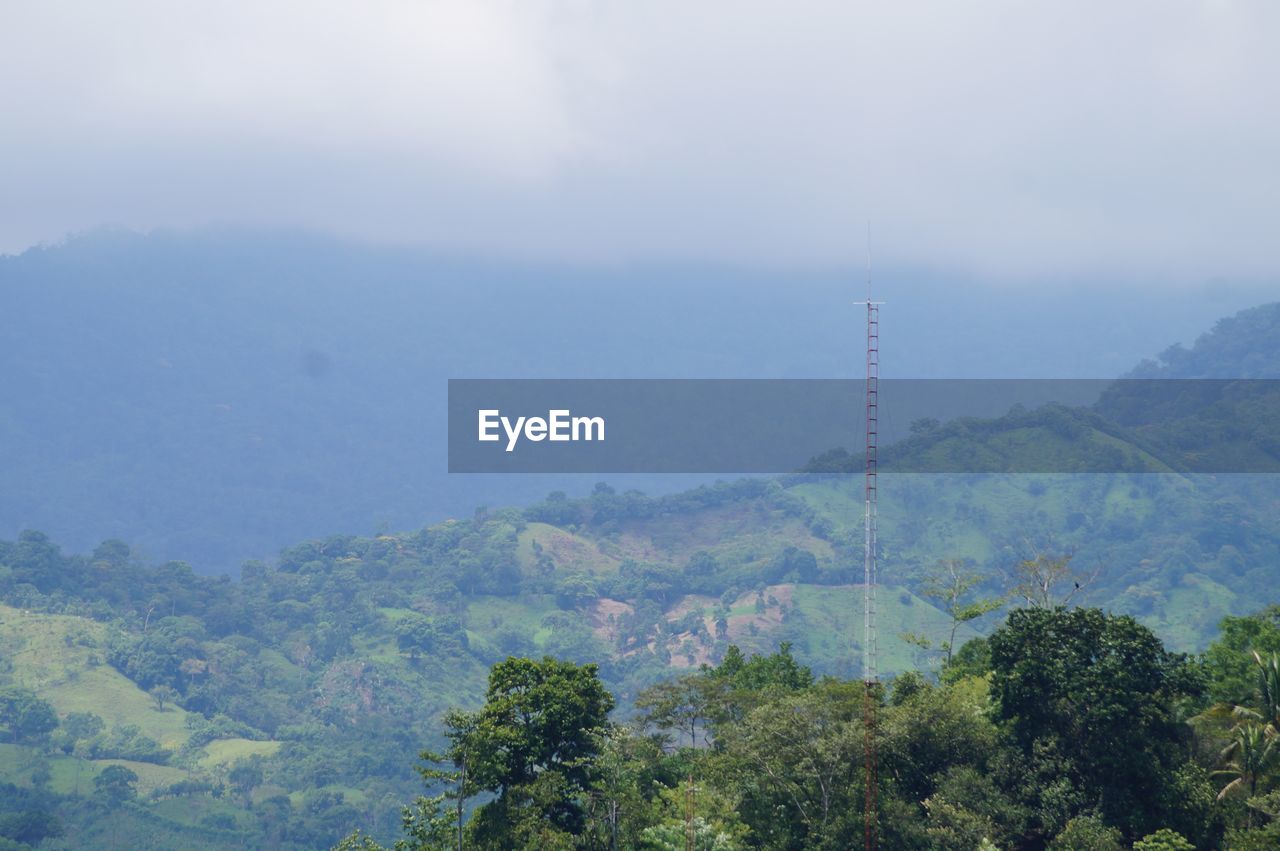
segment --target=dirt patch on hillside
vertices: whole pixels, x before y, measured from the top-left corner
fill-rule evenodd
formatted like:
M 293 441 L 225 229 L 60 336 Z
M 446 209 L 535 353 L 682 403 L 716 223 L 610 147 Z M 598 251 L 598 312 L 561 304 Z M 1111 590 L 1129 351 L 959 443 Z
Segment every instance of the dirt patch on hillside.
M 737 641 L 749 636 L 771 632 L 782 625 L 784 609 L 791 608 L 794 586 L 790 584 L 781 584 L 766 587 L 762 595 L 752 592 L 742 595 L 734 604 L 733 609 L 734 613 L 728 619 L 728 637 L 730 641 Z
M 670 668 L 688 669 L 712 663 L 711 653 L 716 635 L 716 610 L 720 600 L 706 595 L 686 595 L 665 611 L 663 616 L 668 623 L 676 623 L 686 618 L 692 612 L 702 610 L 702 630 L 687 629 L 663 639 L 666 651 L 670 654 Z M 781 627 L 786 611 L 793 606 L 794 584 L 769 585 L 759 594 L 755 591 L 746 592 L 733 601 L 726 619 L 727 639 L 734 643 L 748 643 L 759 636 L 767 636 Z M 595 636 L 612 644 L 617 640 L 617 623 L 635 610 L 628 603 L 603 597 L 596 601 L 584 612 Z M 658 652 L 658 639 L 652 635 L 644 646 L 651 651 Z M 622 655 L 630 655 L 644 648 L 637 647 Z
M 617 637 L 617 622 L 634 611 L 633 606 L 624 602 L 608 598 L 599 598 L 584 613 L 593 634 L 612 645 Z
M 782 624 L 785 610 L 792 606 L 794 586 L 790 584 L 766 586 L 762 594 L 753 591 L 742 594 L 732 604 L 726 621 L 728 641 L 734 642 L 774 631 Z M 711 663 L 711 647 L 704 645 L 692 631 L 685 631 L 671 638 L 666 645 L 671 655 L 671 667 L 685 669 Z M 709 635 L 716 636 L 714 608 L 719 601 L 708 597 L 688 595 L 666 613 L 667 622 L 675 622 L 691 611 L 701 608 L 705 609 L 704 626 Z
M 700 608 L 709 610 L 717 604 L 718 600 L 714 597 L 703 595 L 686 595 L 678 600 L 665 614 L 667 621 L 677 620 L 689 612 Z

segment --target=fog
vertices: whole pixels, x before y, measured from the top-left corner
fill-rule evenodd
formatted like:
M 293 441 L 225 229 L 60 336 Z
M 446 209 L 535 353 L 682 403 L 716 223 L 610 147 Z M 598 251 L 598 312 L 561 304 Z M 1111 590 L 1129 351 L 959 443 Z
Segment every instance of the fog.
M 221 223 L 314 229 L 345 237 L 501 257 L 599 263 L 700 260 L 779 269 L 863 265 L 868 220 L 877 263 L 943 269 L 1006 287 L 1077 286 L 1083 279 L 1162 289 L 1202 286 L 1207 279 L 1274 281 L 1279 267 L 1280 175 L 1271 162 L 1280 143 L 1280 63 L 1273 45 L 1280 9 L 1269 3 L 1106 4 L 985 2 L 963 4 L 463 2 L 209 3 L 124 1 L 8 4 L 0 37 L 4 131 L 0 136 L 0 250 L 11 252 L 106 223 L 142 230 Z

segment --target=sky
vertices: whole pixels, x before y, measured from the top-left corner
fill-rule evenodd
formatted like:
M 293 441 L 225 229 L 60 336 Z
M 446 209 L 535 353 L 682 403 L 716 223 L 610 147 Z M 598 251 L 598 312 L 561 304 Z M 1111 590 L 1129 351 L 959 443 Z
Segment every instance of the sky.
M 782 268 L 861 266 L 870 240 L 877 262 L 946 269 L 1029 287 L 1085 278 L 1203 286 L 1206 280 L 1280 280 L 1280 50 L 1280 4 L 1269 2 L 849 2 L 440 0 L 189 2 L 182 0 L 4 0 L 0 19 L 0 253 L 105 225 L 141 230 L 227 225 L 317 230 L 357 240 L 429 246 L 463 254 L 606 263 L 661 259 Z

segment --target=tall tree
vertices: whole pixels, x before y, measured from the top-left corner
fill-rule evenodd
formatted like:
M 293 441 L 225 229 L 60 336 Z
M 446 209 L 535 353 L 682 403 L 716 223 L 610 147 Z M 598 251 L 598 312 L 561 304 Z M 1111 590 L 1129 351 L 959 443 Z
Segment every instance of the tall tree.
M 740 802 L 737 810 L 758 841 L 766 848 L 847 848 L 862 838 L 863 690 L 860 683 L 825 682 L 803 691 L 775 694 L 772 699 L 754 708 L 743 720 L 719 731 L 717 765 Z
M 13 687 L 0 690 L 0 722 L 8 727 L 12 743 L 37 743 L 45 740 L 50 732 L 58 727 L 58 718 L 51 704 L 40 698 L 30 689 Z
M 1274 780 L 1280 767 L 1280 741 L 1259 724 L 1248 723 L 1237 726 L 1232 733 L 1231 739 L 1220 755 L 1223 767 L 1214 773 L 1215 777 L 1229 780 L 1218 793 L 1218 800 L 1234 795 L 1242 795 L 1247 799 L 1255 796 Z M 1248 812 L 1249 827 L 1253 825 L 1253 812 L 1251 808 Z
M 95 791 L 114 807 L 125 801 L 133 799 L 136 795 L 136 784 L 139 778 L 135 772 L 124 766 L 113 764 L 103 769 L 94 779 Z
M 923 595 L 936 601 L 950 618 L 948 639 L 942 644 L 945 665 L 951 662 L 955 648 L 956 634 L 961 626 L 1000 608 L 1004 603 L 1004 598 L 975 596 L 974 591 L 986 579 L 982 574 L 967 568 L 964 561 L 959 559 L 943 559 L 926 576 L 922 586 Z
M 1185 657 L 1167 652 L 1154 634 L 1129 616 L 1110 616 L 1096 609 L 1067 609 L 1061 607 L 1014 610 L 1005 625 L 991 636 L 992 688 L 998 715 L 1027 755 L 1054 748 L 1068 759 L 1071 778 L 1109 821 L 1135 837 L 1157 828 L 1168 814 L 1173 768 L 1188 756 L 1188 729 L 1178 716 L 1177 703 L 1182 696 L 1198 694 L 1204 685 Z
M 1071 565 L 1073 554 L 1056 555 L 1035 551 L 1031 557 L 1020 560 L 1014 567 L 1012 581 L 1012 595 L 1023 600 L 1029 608 L 1053 608 L 1059 606 L 1068 606 L 1094 582 L 1101 570 L 1100 565 L 1087 573 L 1074 570 Z
M 473 715 L 457 715 L 450 720 L 449 739 L 466 754 L 464 763 L 477 789 L 496 793 L 497 798 L 478 809 L 470 826 L 474 844 L 480 848 L 518 848 L 567 843 L 584 829 L 582 800 L 590 786 L 593 759 L 597 754 L 615 701 L 599 680 L 595 664 L 579 665 L 546 657 L 540 661 L 512 657 L 492 667 L 484 706 Z

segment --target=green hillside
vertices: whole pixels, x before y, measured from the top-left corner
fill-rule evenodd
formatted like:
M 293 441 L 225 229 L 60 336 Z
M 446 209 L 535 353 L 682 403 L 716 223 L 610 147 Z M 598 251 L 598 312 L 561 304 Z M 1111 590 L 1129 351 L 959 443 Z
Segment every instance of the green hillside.
M 52 750 L 11 744 L 2 781 L 59 795 L 84 795 L 108 764 L 126 764 L 137 776 L 140 814 L 124 827 L 140 836 L 199 825 L 213 844 L 240 848 L 247 835 L 289 834 L 300 848 L 331 840 L 355 820 L 394 832 L 396 805 L 417 786 L 407 754 L 437 740 L 440 712 L 478 701 L 488 665 L 512 653 L 601 662 L 606 683 L 624 701 L 673 672 L 717 662 L 730 644 L 766 654 L 784 642 L 815 672 L 861 676 L 861 492 L 856 476 L 743 481 L 656 499 L 599 488 L 588 500 L 553 497 L 522 510 L 494 511 L 410 533 L 369 538 L 335 537 L 285 550 L 275 565 L 247 564 L 240 584 L 200 578 L 176 563 L 148 568 L 111 542 L 87 556 L 66 556 L 36 532 L 0 546 L 5 606 L 0 612 L 5 685 L 33 690 L 65 723 L 76 712 L 100 717 L 103 729 L 86 740 L 66 741 L 55 731 Z M 936 670 L 951 623 L 940 599 L 923 596 L 938 559 L 960 559 L 979 580 L 972 595 L 1011 595 L 1018 563 L 1035 552 L 1074 553 L 1073 569 L 1095 575 L 1081 600 L 1138 616 L 1176 649 L 1204 648 L 1222 616 L 1255 610 L 1262 602 L 1255 593 L 1276 564 L 1280 497 L 1266 479 L 1132 474 L 932 475 L 884 475 L 881 510 L 880 671 Z M 959 628 L 957 644 L 996 623 L 996 613 Z M 70 848 L 99 823 L 87 818 L 66 835 Z M 252 785 L 237 793 L 232 772 L 248 767 Z M 165 687 L 174 695 L 162 710 L 151 692 Z M 177 807 L 176 799 L 218 803 Z
M 67 555 L 39 531 L 0 543 L 0 684 L 8 710 L 0 782 L 62 814 L 62 847 L 83 847 L 101 840 L 102 812 L 67 801 L 99 801 L 95 783 L 113 765 L 132 771 L 134 800 L 114 817 L 114 829 L 138 847 L 160 847 L 190 828 L 207 847 L 315 847 L 331 842 L 359 821 L 386 839 L 398 830 L 398 806 L 419 786 L 411 756 L 439 742 L 442 712 L 479 705 L 490 666 L 510 656 L 542 656 L 596 664 L 624 719 L 639 691 L 679 673 L 721 663 L 730 647 L 767 655 L 783 644 L 818 676 L 862 677 L 862 502 L 859 459 L 832 452 L 805 475 L 722 483 L 656 499 L 600 484 L 583 500 L 556 493 L 526 507 L 491 510 L 410 532 L 363 537 L 337 535 L 285 549 L 273 563 L 247 562 L 239 582 L 198 576 L 184 563 L 145 564 L 121 541 L 106 541 L 89 554 Z M 932 424 L 884 453 L 899 471 L 880 476 L 879 672 L 888 679 L 910 669 L 936 674 L 955 629 L 955 647 L 1001 623 L 999 610 L 957 623 L 949 613 L 975 604 L 1080 602 L 1137 618 L 1174 650 L 1201 651 L 1224 619 L 1268 605 L 1280 556 L 1280 487 L 1271 476 L 1195 474 L 1185 435 L 1205 433 L 1205 409 L 1179 396 L 1125 396 L 1121 387 L 1093 409 L 1015 410 L 1003 418 Z M 1270 390 L 1264 385 L 1217 392 L 1212 417 L 1246 424 L 1249 451 L 1271 452 Z M 989 469 L 1070 470 L 1056 473 L 919 473 L 912 469 L 971 469 L 976 458 Z M 965 578 L 953 599 L 939 583 L 943 563 Z M 1036 592 L 1033 573 L 1056 563 L 1061 569 Z
M 441 711 L 478 701 L 488 665 L 512 653 L 601 662 L 606 682 L 624 701 L 672 672 L 717 662 L 731 643 L 748 652 L 770 652 L 784 641 L 815 672 L 861 676 L 861 492 L 854 477 L 798 477 L 782 482 L 752 479 L 654 499 L 601 486 L 585 501 L 553 496 L 524 510 L 491 511 L 406 534 L 324 539 L 286 550 L 275 565 L 249 563 L 239 584 L 199 578 L 177 563 L 148 568 L 111 542 L 87 556 L 66 556 L 36 532 L 0 546 L 7 606 L 1 612 L 6 685 L 31 689 L 63 718 L 89 712 L 103 719 L 96 741 L 67 742 L 48 756 L 51 792 L 83 791 L 104 766 L 122 760 L 136 771 L 139 793 L 159 807 L 175 783 L 213 789 L 255 830 L 287 829 L 302 837 L 327 835 L 354 812 L 395 816 L 382 802 L 404 799 L 416 782 L 404 753 L 435 741 Z M 1034 552 L 1073 553 L 1072 569 L 1094 577 L 1080 599 L 1140 618 L 1177 649 L 1202 649 L 1222 616 L 1257 609 L 1256 585 L 1275 562 L 1280 497 L 1266 480 L 1133 474 L 979 475 L 889 474 L 881 487 L 880 671 L 935 670 L 952 624 L 941 599 L 924 595 L 938 559 L 959 559 L 978 581 L 971 595 L 1014 598 L 1016 566 Z M 239 766 L 260 766 L 263 775 L 246 797 L 231 793 L 229 775 Z M 958 629 L 957 644 L 998 622 L 995 613 Z M 29 787 L 31 773 L 19 764 L 3 778 Z M 163 688 L 175 695 L 161 710 L 151 691 Z
M 175 752 L 190 738 L 189 718 L 197 717 L 171 704 L 160 710 L 155 700 L 136 684 L 105 662 L 105 653 L 112 627 L 83 617 L 45 614 L 0 605 L 0 648 L 10 667 L 8 675 L 18 685 L 35 690 L 62 715 L 74 712 L 93 712 L 101 717 L 108 728 L 136 725 L 167 750 Z

